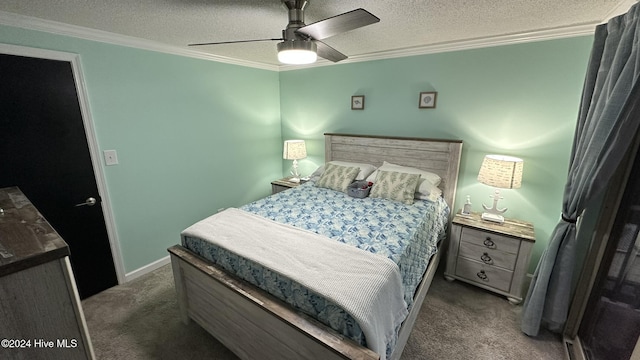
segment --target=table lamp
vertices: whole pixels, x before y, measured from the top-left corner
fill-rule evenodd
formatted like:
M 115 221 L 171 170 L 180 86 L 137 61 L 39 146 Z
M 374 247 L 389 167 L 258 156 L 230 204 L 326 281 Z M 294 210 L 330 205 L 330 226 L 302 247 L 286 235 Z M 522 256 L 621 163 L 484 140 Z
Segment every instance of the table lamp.
M 485 211 L 482 215 L 482 219 L 499 223 L 504 223 L 503 213 L 507 211 L 507 208 L 501 209 L 498 208 L 498 200 L 504 198 L 500 194 L 499 188 L 512 189 L 521 187 L 523 168 L 523 160 L 516 157 L 500 155 L 486 155 L 483 160 L 478 176 L 478 181 L 486 185 L 491 186 L 496 188 L 494 194 L 489 196 L 493 198 L 493 206 L 490 208 L 483 203 L 483 207 Z
M 300 182 L 300 175 L 298 172 L 298 167 L 297 160 L 302 159 L 307 157 L 306 147 L 304 140 L 286 140 L 284 143 L 283 158 L 287 160 L 293 160 L 293 164 L 291 174 L 294 176 L 288 180 L 294 182 Z

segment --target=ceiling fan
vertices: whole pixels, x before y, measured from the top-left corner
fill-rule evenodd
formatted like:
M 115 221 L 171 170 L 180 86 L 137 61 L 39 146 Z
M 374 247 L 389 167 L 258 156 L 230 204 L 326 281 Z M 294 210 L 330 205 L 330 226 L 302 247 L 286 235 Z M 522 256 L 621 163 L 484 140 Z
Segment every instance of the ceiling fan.
M 198 46 L 262 41 L 282 41 L 277 46 L 279 61 L 286 64 L 307 64 L 315 62 L 318 56 L 334 62 L 342 61 L 348 57 L 321 41 L 329 37 L 381 21 L 380 19 L 369 12 L 361 8 L 337 15 L 308 25 L 304 24 L 304 10 L 309 1 L 305 0 L 282 0 L 283 4 L 287 7 L 289 22 L 287 26 L 282 32 L 282 38 L 259 39 L 189 44 L 189 46 Z

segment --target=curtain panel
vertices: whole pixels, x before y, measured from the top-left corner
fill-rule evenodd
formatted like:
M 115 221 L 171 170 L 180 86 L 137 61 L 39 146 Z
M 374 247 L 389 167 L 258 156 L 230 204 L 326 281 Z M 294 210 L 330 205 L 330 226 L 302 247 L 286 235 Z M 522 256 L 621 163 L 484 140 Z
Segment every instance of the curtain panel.
M 621 159 L 632 143 L 640 122 L 640 88 L 637 80 L 640 73 L 640 4 L 634 4 L 628 13 L 614 18 L 596 28 L 593 46 L 585 80 L 571 155 L 569 170 L 564 192 L 561 219 L 552 233 L 548 246 L 543 253 L 536 269 L 523 307 L 521 329 L 527 335 L 536 336 L 542 324 L 552 331 L 561 332 L 566 321 L 570 304 L 577 245 L 576 230 L 576 221 L 590 199 L 603 190 L 620 164 Z

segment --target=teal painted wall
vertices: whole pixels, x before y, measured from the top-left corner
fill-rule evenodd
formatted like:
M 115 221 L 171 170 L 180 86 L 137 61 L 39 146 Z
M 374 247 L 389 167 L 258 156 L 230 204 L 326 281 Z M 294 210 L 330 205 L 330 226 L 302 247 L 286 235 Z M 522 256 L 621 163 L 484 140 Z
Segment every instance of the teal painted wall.
M 179 242 L 179 234 L 184 228 L 224 207 L 236 206 L 270 194 L 270 181 L 281 176 L 281 136 L 278 77 L 277 72 L 256 69 L 141 50 L 9 27 L 0 26 L 0 42 L 80 54 L 85 77 L 91 111 L 94 121 L 100 150 L 117 149 L 120 164 L 104 168 L 126 272 L 130 272 L 168 255 L 166 248 Z
M 176 243 L 180 230 L 220 208 L 242 204 L 270 193 L 269 181 L 288 173 L 291 163 L 281 159 L 282 139 L 305 138 L 310 156 L 300 162 L 302 173 L 309 173 L 324 161 L 323 132 L 336 132 L 463 139 L 464 143 L 456 211 L 470 194 L 475 211 L 481 211 L 481 202 L 490 203 L 491 189 L 475 181 L 482 157 L 489 152 L 519 156 L 526 162 L 522 189 L 503 191 L 502 206 L 509 207 L 508 216 L 530 220 L 535 224 L 537 240 L 529 272 L 534 269 L 560 214 L 561 200 L 581 90 L 593 37 L 583 37 L 288 71 L 279 73 L 152 52 L 0 25 L 0 42 L 80 54 L 100 149 L 116 149 L 121 164 L 104 168 L 126 272 L 130 272 L 166 256 L 166 248 Z M 418 109 L 418 94 L 422 91 L 438 91 L 437 109 Z M 365 111 L 350 110 L 351 95 L 366 95 Z
M 307 141 L 309 157 L 299 162 L 302 173 L 308 174 L 324 161 L 323 132 L 330 132 L 460 139 L 464 141 L 456 204 L 456 211 L 470 194 L 474 211 L 481 211 L 483 202 L 491 205 L 491 188 L 477 182 L 476 178 L 483 156 L 492 153 L 520 156 L 525 162 L 522 188 L 502 191 L 504 198 L 499 205 L 510 208 L 506 216 L 532 221 L 535 226 L 537 239 L 529 271 L 533 271 L 555 225 L 559 219 L 564 185 L 585 72 L 591 47 L 592 36 L 574 38 L 340 65 L 280 72 L 280 84 L 283 139 L 301 138 Z M 418 109 L 418 99 L 420 91 L 438 91 L 436 109 Z M 350 110 L 351 95 L 365 95 L 365 110 Z M 283 161 L 283 173 L 288 173 L 291 163 Z

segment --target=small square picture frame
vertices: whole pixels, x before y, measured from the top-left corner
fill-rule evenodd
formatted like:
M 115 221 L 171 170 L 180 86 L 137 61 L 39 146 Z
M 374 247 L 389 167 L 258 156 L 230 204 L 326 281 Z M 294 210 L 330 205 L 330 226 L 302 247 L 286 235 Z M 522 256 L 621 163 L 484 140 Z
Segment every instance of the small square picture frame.
M 437 92 L 420 92 L 419 99 L 419 108 L 424 109 L 432 109 L 436 107 Z
M 356 95 L 351 97 L 351 109 L 354 110 L 364 110 L 365 102 L 365 96 L 363 95 Z

